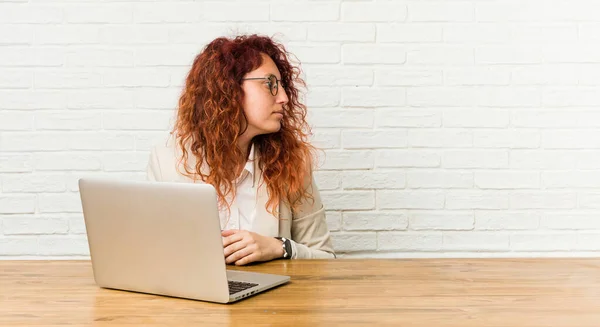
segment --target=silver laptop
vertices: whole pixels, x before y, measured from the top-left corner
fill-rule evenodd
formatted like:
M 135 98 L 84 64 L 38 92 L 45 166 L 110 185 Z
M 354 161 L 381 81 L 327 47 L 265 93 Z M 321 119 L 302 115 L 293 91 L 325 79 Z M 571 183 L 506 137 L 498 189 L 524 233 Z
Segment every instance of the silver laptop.
M 216 192 L 210 184 L 204 184 L 117 180 L 94 178 L 83 178 L 78 181 L 95 282 L 101 287 L 222 303 L 233 302 L 290 281 L 290 276 L 226 270 Z

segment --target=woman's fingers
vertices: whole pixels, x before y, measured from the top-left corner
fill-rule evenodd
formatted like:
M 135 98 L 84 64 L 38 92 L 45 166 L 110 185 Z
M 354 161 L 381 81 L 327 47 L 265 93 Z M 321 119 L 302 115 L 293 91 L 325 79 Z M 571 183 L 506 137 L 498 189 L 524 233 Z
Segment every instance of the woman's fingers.
M 258 261 L 259 257 L 257 250 L 239 260 L 238 260 L 234 263 L 239 266 L 248 264 L 253 262 Z
M 247 246 L 247 243 L 242 240 L 240 240 L 229 245 L 224 248 L 224 253 L 225 257 L 227 257 L 241 250 Z
M 244 237 L 244 233 L 240 232 L 236 232 L 232 234 L 223 238 L 223 247 L 226 247 L 234 243 L 241 241 Z
M 235 251 L 231 254 L 228 256 L 226 256 L 226 263 L 229 264 L 236 262 L 246 257 L 247 256 L 251 255 L 253 252 L 251 247 L 244 247 L 240 249 Z

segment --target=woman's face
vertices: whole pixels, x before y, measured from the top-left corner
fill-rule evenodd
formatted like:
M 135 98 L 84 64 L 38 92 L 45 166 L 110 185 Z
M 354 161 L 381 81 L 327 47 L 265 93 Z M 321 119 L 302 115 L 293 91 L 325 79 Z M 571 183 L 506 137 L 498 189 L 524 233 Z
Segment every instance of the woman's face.
M 242 84 L 242 88 L 244 92 L 244 98 L 243 107 L 248 126 L 244 134 L 251 138 L 257 135 L 273 133 L 279 131 L 281 127 L 281 121 L 284 114 L 283 105 L 288 102 L 288 97 L 280 81 L 281 75 L 274 61 L 267 54 L 262 54 L 263 58 L 263 62 L 261 66 L 245 75 Z M 270 81 L 266 80 L 270 77 Z

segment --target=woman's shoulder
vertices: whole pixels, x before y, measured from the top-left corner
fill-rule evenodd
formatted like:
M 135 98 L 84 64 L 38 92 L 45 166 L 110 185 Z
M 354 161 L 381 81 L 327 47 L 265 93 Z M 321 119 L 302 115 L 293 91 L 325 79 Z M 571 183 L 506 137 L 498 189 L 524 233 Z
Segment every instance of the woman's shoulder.
M 189 179 L 191 179 L 181 173 L 185 173 L 184 164 L 192 170 L 195 169 L 196 159 L 192 153 L 188 151 L 187 156 L 187 163 L 182 162 L 183 152 L 176 138 L 169 134 L 168 136 L 154 143 L 150 150 L 150 157 L 149 164 L 155 171 L 159 171 L 162 181 L 179 181 Z
M 150 150 L 152 154 L 155 154 L 161 158 L 168 158 L 177 156 L 177 150 L 178 146 L 177 145 L 176 140 L 170 133 L 169 135 L 165 135 L 157 139 L 151 146 Z

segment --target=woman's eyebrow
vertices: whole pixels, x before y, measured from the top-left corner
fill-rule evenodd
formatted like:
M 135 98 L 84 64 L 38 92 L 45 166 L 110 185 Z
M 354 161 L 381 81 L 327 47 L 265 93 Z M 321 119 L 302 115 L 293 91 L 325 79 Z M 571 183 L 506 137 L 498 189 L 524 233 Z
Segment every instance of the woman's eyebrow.
M 275 76 L 279 81 L 281 78 L 282 77 L 278 77 L 277 74 L 273 73 L 268 73 L 263 76 L 268 77 L 272 75 Z

